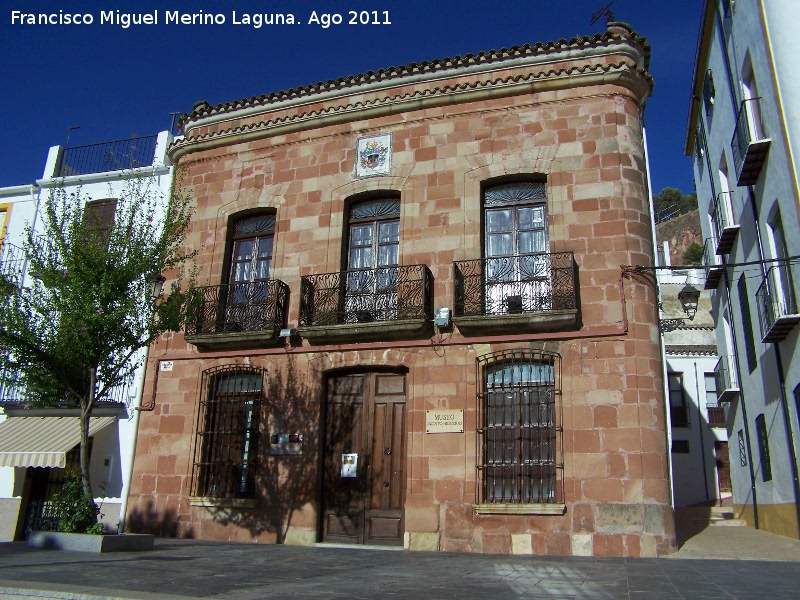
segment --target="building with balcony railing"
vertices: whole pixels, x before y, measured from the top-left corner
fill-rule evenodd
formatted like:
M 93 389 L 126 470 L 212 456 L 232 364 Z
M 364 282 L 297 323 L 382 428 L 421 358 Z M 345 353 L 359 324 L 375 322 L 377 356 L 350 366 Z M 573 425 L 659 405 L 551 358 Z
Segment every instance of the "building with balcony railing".
M 666 241 L 661 244 L 665 251 L 659 254 L 657 277 L 660 293 L 661 336 L 664 350 L 665 392 L 668 399 L 668 436 L 670 448 L 672 491 L 673 504 L 680 519 L 684 507 L 699 504 L 722 503 L 730 500 L 731 495 L 726 422 L 728 412 L 727 407 L 718 397 L 720 387 L 715 369 L 718 359 L 713 320 L 711 314 L 711 291 L 701 291 L 695 315 L 690 320 L 684 312 L 678 295 L 686 285 L 699 285 L 707 269 L 677 268 L 671 270 L 669 245 Z
M 180 121 L 185 137 L 170 147 L 171 159 L 188 170 L 185 183 L 199 205 L 186 243 L 196 249 L 203 295 L 183 334 L 160 340 L 152 349 L 146 385 L 156 409 L 141 418 L 129 513 L 139 515 L 138 528 L 149 529 L 169 515 L 176 535 L 263 543 L 393 545 L 408 549 L 558 555 L 658 555 L 674 547 L 654 289 L 651 282 L 625 277 L 623 266 L 653 261 L 642 114 L 650 89 L 648 47 L 627 25 L 612 23 L 604 34 L 561 43 L 519 47 L 398 68 L 215 106 L 200 102 Z
M 750 525 L 795 538 L 800 537 L 800 420 L 800 359 L 795 264 L 800 253 L 800 192 L 797 159 L 800 154 L 800 136 L 792 135 L 799 128 L 800 94 L 796 74 L 800 66 L 800 40 L 796 34 L 796 5 L 790 0 L 705 0 L 697 51 L 685 147 L 685 154 L 692 154 L 704 238 L 716 246 L 713 257 L 708 244 L 704 255 L 705 287 L 710 290 L 720 359 L 715 373 L 721 407 L 726 408 L 728 431 L 731 437 L 731 475 L 735 508 Z
M 0 189 L 0 243 L 0 285 L 6 289 L 30 287 L 32 281 L 25 252 L 28 225 L 35 237 L 41 235 L 44 207 L 52 190 L 62 190 L 86 202 L 83 210 L 113 219 L 117 197 L 123 193 L 125 182 L 134 177 L 147 177 L 154 189 L 166 199 L 170 191 L 173 173 L 165 151 L 173 138 L 167 131 L 157 135 L 67 148 L 56 146 L 49 150 L 42 178 L 28 184 Z M 80 441 L 79 412 L 67 406 L 39 407 L 31 400 L 31 390 L 14 368 L 13 357 L 0 352 L 0 367 L 4 374 L 0 390 L 0 542 L 24 539 L 32 529 L 54 527 L 55 521 L 48 512 L 52 497 L 64 482 L 66 469 L 77 467 L 78 445 Z M 97 503 L 102 505 L 103 521 L 107 531 L 115 531 L 120 527 L 129 488 L 137 421 L 135 407 L 140 403 L 145 369 L 143 364 L 128 382 L 108 390 L 92 414 L 89 431 L 91 439 L 90 470 Z M 144 359 L 143 351 L 132 360 Z M 101 380 L 97 389 L 105 389 Z

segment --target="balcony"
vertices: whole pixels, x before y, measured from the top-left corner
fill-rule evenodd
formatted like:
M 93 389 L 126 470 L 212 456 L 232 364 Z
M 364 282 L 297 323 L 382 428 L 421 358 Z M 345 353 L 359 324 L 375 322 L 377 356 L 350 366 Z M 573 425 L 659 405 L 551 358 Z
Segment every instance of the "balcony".
M 734 356 L 721 356 L 717 364 L 714 369 L 718 403 L 735 401 L 740 393 L 740 388 L 737 375 Z
M 369 341 L 387 341 L 429 336 L 432 332 L 432 276 L 426 265 L 384 267 L 353 271 L 347 271 L 302 277 L 298 333 L 313 343 L 327 343 Z
M 706 279 L 704 289 L 716 289 L 722 277 L 723 271 L 722 261 L 716 252 L 717 244 L 716 238 L 712 237 L 705 240 L 703 252 L 703 264 L 705 269 Z
M 25 257 L 23 249 L 8 243 L 2 245 L 2 253 L 0 259 L 0 285 L 4 289 L 9 289 L 9 287 L 18 288 L 23 284 Z
M 714 225 L 717 242 L 716 254 L 721 255 L 728 254 L 732 249 L 739 231 L 740 227 L 735 221 L 733 214 L 733 207 L 732 203 L 733 197 L 732 192 L 722 192 L 717 195 L 712 212 L 712 220 Z
M 194 308 L 196 316 L 188 322 L 185 333 L 186 340 L 201 350 L 260 348 L 275 344 L 278 340 L 279 330 L 285 326 L 289 295 L 289 287 L 280 280 L 273 280 L 242 284 L 231 284 L 198 288 Z
M 768 136 L 763 123 L 761 105 L 761 98 L 751 98 L 742 102 L 737 119 L 737 123 L 731 143 L 732 150 L 737 177 L 737 185 L 742 186 L 754 185 L 757 181 L 771 144 L 771 140 Z
M 708 425 L 712 428 L 726 428 L 726 420 L 725 407 L 723 406 L 711 404 L 707 405 Z
M 75 147 L 64 149 L 61 154 L 60 161 L 55 173 L 55 177 L 64 177 L 138 168 L 152 165 L 154 160 L 157 140 L 157 136 L 153 135 Z
M 769 269 L 761 285 L 756 293 L 762 337 L 764 343 L 778 342 L 783 341 L 792 330 L 800 319 L 793 282 L 792 264 L 783 263 Z
M 578 319 L 576 284 L 576 268 L 572 251 L 557 253 L 479 259 L 455 262 L 455 300 L 454 321 L 463 335 L 477 335 L 558 330 L 574 326 Z

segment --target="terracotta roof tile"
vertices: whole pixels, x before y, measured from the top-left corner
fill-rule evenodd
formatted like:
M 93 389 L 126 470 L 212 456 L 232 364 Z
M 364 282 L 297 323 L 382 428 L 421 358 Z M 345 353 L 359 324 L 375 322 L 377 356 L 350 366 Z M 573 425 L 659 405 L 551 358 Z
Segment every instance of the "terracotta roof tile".
M 447 69 L 498 62 L 549 53 L 554 51 L 580 48 L 612 43 L 622 37 L 617 33 L 607 31 L 601 34 L 563 39 L 552 42 L 529 44 L 474 54 L 458 55 L 451 57 L 372 71 L 306 86 L 302 86 L 225 103 L 212 105 L 205 101 L 196 102 L 192 111 L 181 116 L 178 124 L 182 131 L 186 121 L 248 108 L 267 105 L 276 102 L 305 97 L 320 93 L 347 89 L 374 82 L 387 81 L 405 76 L 441 71 Z M 630 29 L 629 41 L 640 44 L 644 50 L 645 60 L 645 70 L 649 65 L 650 49 L 646 40 Z

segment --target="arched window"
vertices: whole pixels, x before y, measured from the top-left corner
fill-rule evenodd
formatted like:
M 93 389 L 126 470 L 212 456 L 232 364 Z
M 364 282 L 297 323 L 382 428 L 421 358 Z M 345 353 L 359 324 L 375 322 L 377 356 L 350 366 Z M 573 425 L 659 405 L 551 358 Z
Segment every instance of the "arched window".
M 399 253 L 400 198 L 387 197 L 370 199 L 351 206 L 348 224 L 347 273 L 347 291 L 345 299 L 345 311 L 348 321 L 384 321 L 396 318 L 397 302 L 397 285 Z
M 229 283 L 238 285 L 269 280 L 273 250 L 273 241 L 275 225 L 275 216 L 267 214 L 243 218 L 233 223 L 233 246 L 231 260 Z
M 255 493 L 255 476 L 257 467 L 259 422 L 263 396 L 264 369 L 250 369 L 237 366 L 226 366 L 208 370 L 203 373 L 202 387 L 203 393 L 200 403 L 196 437 L 192 495 L 201 497 L 230 498 L 253 497 Z
M 241 218 L 233 223 L 232 234 L 232 250 L 229 273 L 229 288 L 226 297 L 225 325 L 223 330 L 230 331 L 244 330 L 250 331 L 268 328 L 270 316 L 266 306 L 269 295 L 269 286 L 273 249 L 274 230 L 276 220 L 274 214 L 260 214 Z
M 479 502 L 484 503 L 554 503 L 560 500 L 557 485 L 556 471 L 560 464 L 560 439 L 558 435 L 561 430 L 560 403 L 560 355 L 552 353 L 516 350 L 490 354 L 478 358 L 479 390 L 479 457 L 478 468 L 481 481 Z
M 484 211 L 484 249 L 486 260 L 486 314 L 517 313 L 550 309 L 552 303 L 551 272 L 546 194 L 546 187 L 544 181 L 512 181 L 492 185 L 484 189 L 483 197 Z

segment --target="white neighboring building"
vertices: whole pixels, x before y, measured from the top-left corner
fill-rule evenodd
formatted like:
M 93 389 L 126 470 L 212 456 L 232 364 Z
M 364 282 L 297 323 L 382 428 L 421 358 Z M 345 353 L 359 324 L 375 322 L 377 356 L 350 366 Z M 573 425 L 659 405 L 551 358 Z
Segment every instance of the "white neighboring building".
M 730 402 L 728 425 L 731 442 L 734 507 L 751 526 L 795 538 L 800 537 L 800 480 L 798 476 L 800 385 L 800 354 L 798 348 L 800 313 L 797 300 L 798 262 L 800 258 L 800 192 L 797 175 L 800 156 L 800 13 L 794 0 L 705 0 L 695 66 L 685 152 L 694 156 L 694 170 L 705 245 L 706 287 L 712 289 L 712 308 L 721 360 L 717 371 L 721 401 Z
M 702 291 L 695 318 L 687 320 L 678 299 L 679 292 L 688 284 L 703 289 L 704 272 L 701 268 L 684 270 L 659 270 L 658 275 L 661 303 L 661 318 L 666 370 L 665 396 L 669 399 L 669 412 L 673 506 L 678 507 L 702 504 L 720 504 L 731 497 L 730 471 L 726 424 L 726 409 L 717 401 L 715 369 L 718 359 L 709 292 Z M 659 252 L 659 266 L 669 266 L 669 253 L 668 242 L 663 243 L 664 252 Z
M 81 190 L 83 197 L 112 208 L 125 180 L 134 176 L 152 177 L 165 198 L 170 194 L 172 171 L 166 152 L 173 135 L 165 131 L 157 135 L 64 149 L 58 146 L 50 148 L 42 179 L 28 185 L 0 188 L 0 273 L 18 285 L 26 285 L 28 276 L 22 249 L 25 242 L 25 226 L 41 229 L 43 204 L 54 186 Z M 77 446 L 80 440 L 77 409 L 45 408 L 28 408 L 18 388 L 0 385 L 0 538 L 0 542 L 23 539 L 31 525 L 42 529 L 50 526 L 47 501 L 59 488 L 67 468 L 77 468 Z M 116 530 L 127 498 L 138 423 L 138 406 L 141 395 L 145 368 L 143 363 L 128 386 L 118 389 L 113 402 L 105 402 L 94 410 L 90 425 L 92 443 L 90 466 L 95 495 L 107 530 Z M 0 369 L 5 366 L 0 356 Z

